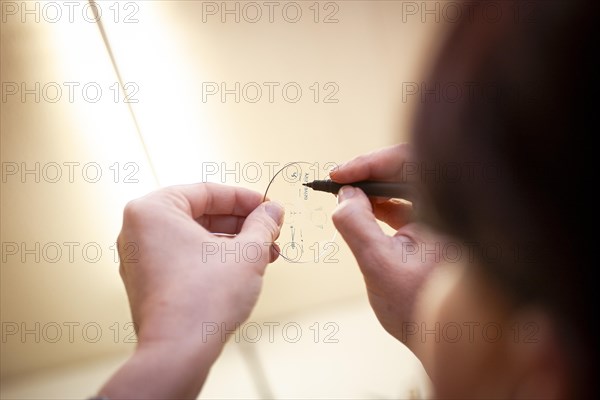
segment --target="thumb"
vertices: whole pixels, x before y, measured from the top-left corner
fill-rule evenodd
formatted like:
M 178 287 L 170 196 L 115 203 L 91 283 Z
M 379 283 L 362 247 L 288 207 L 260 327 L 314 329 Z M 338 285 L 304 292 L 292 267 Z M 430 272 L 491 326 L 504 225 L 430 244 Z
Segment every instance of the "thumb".
M 383 231 L 376 221 L 375 215 L 373 213 L 372 206 L 366 195 L 359 189 L 348 186 L 344 186 L 340 191 L 338 195 L 338 206 L 333 213 L 332 218 L 335 226 L 349 246 L 360 266 L 366 266 L 370 265 L 386 252 L 389 238 Z
M 247 216 L 239 233 L 236 238 L 241 241 L 261 249 L 260 257 L 260 261 L 266 265 L 271 258 L 271 244 L 279 235 L 284 216 L 284 210 L 282 206 L 275 202 L 269 201 L 261 204 Z

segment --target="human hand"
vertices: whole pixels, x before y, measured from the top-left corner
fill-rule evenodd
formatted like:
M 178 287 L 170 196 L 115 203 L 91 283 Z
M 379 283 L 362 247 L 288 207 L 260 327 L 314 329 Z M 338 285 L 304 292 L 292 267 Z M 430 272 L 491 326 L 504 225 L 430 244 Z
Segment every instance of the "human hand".
M 138 335 L 138 348 L 135 355 L 106 385 L 101 393 L 115 397 L 144 397 L 144 393 L 158 397 L 193 397 L 199 390 L 211 364 L 217 357 L 223 345 L 222 334 L 224 330 L 231 332 L 248 317 L 258 298 L 266 265 L 278 257 L 271 244 L 278 237 L 283 217 L 283 208 L 272 201 L 262 204 L 262 195 L 254 191 L 215 184 L 195 184 L 162 189 L 129 203 L 125 208 L 122 229 L 118 239 L 121 262 L 120 271 L 127 291 L 133 319 Z M 150 383 L 139 388 L 131 384 L 141 379 Z M 207 324 L 211 325 L 210 336 L 205 331 Z M 214 233 L 236 235 L 228 237 Z
M 398 340 L 406 341 L 402 331 L 403 323 L 411 319 L 417 293 L 434 267 L 439 261 L 440 244 L 443 239 L 415 221 L 411 203 L 395 199 L 369 199 L 360 189 L 344 186 L 338 195 L 338 206 L 332 216 L 334 224 L 352 251 L 364 276 L 370 303 L 383 327 Z M 348 183 L 365 180 L 401 182 L 407 177 L 406 169 L 412 158 L 410 146 L 406 144 L 400 144 L 358 157 L 340 166 L 329 174 L 331 179 L 339 183 Z M 393 236 L 386 235 L 375 219 L 383 221 L 397 231 Z

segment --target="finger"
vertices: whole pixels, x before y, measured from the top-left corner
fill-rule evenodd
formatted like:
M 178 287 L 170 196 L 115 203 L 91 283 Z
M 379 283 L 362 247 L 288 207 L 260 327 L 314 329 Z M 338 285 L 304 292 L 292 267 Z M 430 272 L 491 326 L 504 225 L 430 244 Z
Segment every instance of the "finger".
M 197 218 L 195 220 L 208 231 L 212 233 L 233 234 L 238 234 L 246 218 L 246 217 L 231 215 L 204 215 Z
M 330 172 L 331 179 L 340 183 L 350 183 L 365 180 L 404 181 L 403 173 L 404 165 L 411 161 L 412 154 L 409 144 L 400 144 L 394 146 L 385 148 L 363 155 L 357 157 L 343 164 L 336 169 Z
M 367 266 L 377 262 L 377 258 L 383 255 L 389 245 L 390 238 L 383 231 L 376 221 L 375 215 L 373 213 L 371 203 L 365 194 L 359 189 L 348 186 L 344 186 L 340 191 L 338 195 L 339 206 L 334 210 L 332 217 L 334 224 L 350 248 L 361 267 Z
M 376 218 L 384 222 L 394 229 L 400 229 L 401 227 L 414 220 L 412 205 L 410 202 L 397 199 L 391 199 L 382 203 L 377 203 L 372 201 L 373 211 Z
M 190 215 L 195 219 L 204 215 L 210 214 L 231 215 L 244 217 L 251 213 L 262 201 L 262 194 L 243 188 L 224 185 L 213 183 L 200 183 L 196 184 L 184 185 L 170 187 L 157 192 L 169 199 L 175 205 Z
M 278 244 L 274 243 L 273 243 L 270 248 L 270 258 L 269 263 L 272 263 L 278 259 L 281 250 Z
M 274 241 L 279 235 L 281 226 L 283 222 L 284 210 L 282 206 L 275 202 L 265 202 L 257 207 L 253 212 L 248 215 L 237 237 L 238 240 L 247 245 L 258 246 L 261 250 L 260 261 L 266 265 L 272 257 L 271 252 L 271 246 Z

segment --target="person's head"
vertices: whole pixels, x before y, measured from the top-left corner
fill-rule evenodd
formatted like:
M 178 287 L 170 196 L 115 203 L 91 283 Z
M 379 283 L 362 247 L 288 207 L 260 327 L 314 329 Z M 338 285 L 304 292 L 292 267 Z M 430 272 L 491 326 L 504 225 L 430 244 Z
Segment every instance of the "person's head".
M 420 175 L 424 195 L 422 214 L 428 223 L 464 242 L 469 262 L 462 277 L 430 316 L 443 325 L 459 323 L 463 334 L 473 332 L 473 343 L 459 345 L 443 337 L 434 354 L 432 378 L 440 396 L 561 397 L 591 396 L 594 391 L 592 382 L 595 341 L 592 337 L 592 249 L 582 225 L 591 218 L 583 204 L 586 194 L 583 177 L 587 163 L 585 137 L 591 134 L 592 87 L 588 83 L 592 76 L 593 42 L 593 2 L 545 1 L 537 3 L 494 2 L 503 15 L 487 12 L 484 2 L 473 7 L 452 30 L 438 57 L 426 86 L 443 94 L 426 96 L 416 118 L 414 139 L 418 161 L 422 169 L 437 172 Z

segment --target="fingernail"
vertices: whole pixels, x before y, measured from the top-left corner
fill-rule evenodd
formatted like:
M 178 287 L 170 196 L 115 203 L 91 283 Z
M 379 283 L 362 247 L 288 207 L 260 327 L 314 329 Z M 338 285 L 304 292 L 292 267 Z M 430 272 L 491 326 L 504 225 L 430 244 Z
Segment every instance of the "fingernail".
M 338 193 L 338 198 L 340 202 L 342 202 L 354 196 L 355 192 L 355 188 L 351 186 L 343 186 Z
M 284 209 L 281 205 L 276 202 L 270 202 L 266 204 L 265 209 L 266 213 L 279 225 L 281 225 L 283 221 L 284 213 Z
M 340 166 L 338 165 L 337 165 L 333 167 L 329 170 L 329 175 L 330 177 L 336 173 L 337 173 L 338 170 Z

